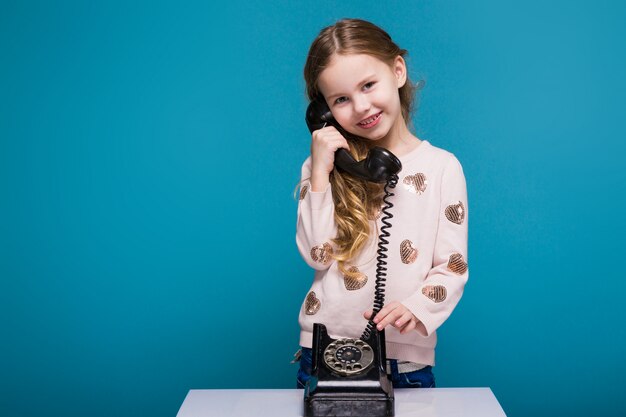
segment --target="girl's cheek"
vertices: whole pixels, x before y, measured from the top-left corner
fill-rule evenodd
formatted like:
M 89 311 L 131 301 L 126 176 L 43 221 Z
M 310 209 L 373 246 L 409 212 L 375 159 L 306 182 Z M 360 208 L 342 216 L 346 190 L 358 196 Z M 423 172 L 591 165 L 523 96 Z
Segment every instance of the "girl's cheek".
M 349 114 L 346 113 L 348 112 L 343 111 L 342 112 L 338 112 L 335 117 L 339 124 L 345 127 L 347 127 L 350 125 L 350 121 Z

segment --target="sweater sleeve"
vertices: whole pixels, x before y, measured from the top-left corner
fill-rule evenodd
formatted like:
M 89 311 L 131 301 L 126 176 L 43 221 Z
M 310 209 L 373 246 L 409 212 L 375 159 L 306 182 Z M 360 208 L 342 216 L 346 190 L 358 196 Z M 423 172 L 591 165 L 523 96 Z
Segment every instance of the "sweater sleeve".
M 297 219 L 296 244 L 301 255 L 308 265 L 317 270 L 324 270 L 329 268 L 332 263 L 333 244 L 331 240 L 336 236 L 337 227 L 334 219 L 334 206 L 330 184 L 324 192 L 313 192 L 310 185 L 311 167 L 311 159 L 310 157 L 303 163 L 300 187 L 300 195 L 298 204 Z
M 424 336 L 432 334 L 450 315 L 460 300 L 469 275 L 467 260 L 468 215 L 466 183 L 462 168 L 458 160 L 452 155 L 443 171 L 441 181 L 441 190 L 438 225 L 433 256 L 433 265 L 425 280 L 417 292 L 407 298 L 401 302 L 423 323 L 416 330 Z

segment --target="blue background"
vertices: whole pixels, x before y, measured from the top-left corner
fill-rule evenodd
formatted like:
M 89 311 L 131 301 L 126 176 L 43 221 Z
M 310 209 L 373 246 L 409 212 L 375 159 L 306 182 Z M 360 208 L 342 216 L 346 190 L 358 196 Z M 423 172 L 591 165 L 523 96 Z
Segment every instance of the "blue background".
M 296 368 L 289 363 L 298 343 L 297 313 L 313 276 L 294 246 L 296 202 L 293 193 L 311 141 L 302 117 L 306 106 L 302 70 L 309 44 L 321 28 L 342 17 L 361 17 L 381 25 L 408 52 L 411 78 L 427 80 L 415 122 L 417 136 L 454 153 L 463 164 L 468 184 L 470 217 L 470 280 L 461 304 L 440 330 L 436 372 L 439 387 L 491 386 L 508 416 L 626 416 L 622 376 L 626 371 L 626 310 L 624 173 L 626 96 L 626 3 L 555 1 L 388 2 L 379 4 L 353 1 L 263 2 L 233 0 L 220 5 L 207 2 L 2 2 L 0 17 L 0 325 L 0 414 L 4 416 L 174 416 L 190 388 L 293 388 Z

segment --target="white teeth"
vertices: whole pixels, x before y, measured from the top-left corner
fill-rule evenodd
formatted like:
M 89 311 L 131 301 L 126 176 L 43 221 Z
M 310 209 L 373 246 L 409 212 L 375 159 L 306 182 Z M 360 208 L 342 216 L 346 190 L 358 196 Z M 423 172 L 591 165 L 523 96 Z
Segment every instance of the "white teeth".
M 376 115 L 371 117 L 359 123 L 363 125 L 368 124 L 372 122 L 378 118 L 379 116 L 379 114 Z

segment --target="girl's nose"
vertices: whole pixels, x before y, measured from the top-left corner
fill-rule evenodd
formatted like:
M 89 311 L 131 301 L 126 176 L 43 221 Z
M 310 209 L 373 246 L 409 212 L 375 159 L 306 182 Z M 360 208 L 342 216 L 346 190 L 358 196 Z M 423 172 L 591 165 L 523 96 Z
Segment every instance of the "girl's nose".
M 358 114 L 367 113 L 371 107 L 369 102 L 366 97 L 359 95 L 353 98 L 353 103 L 354 111 Z

